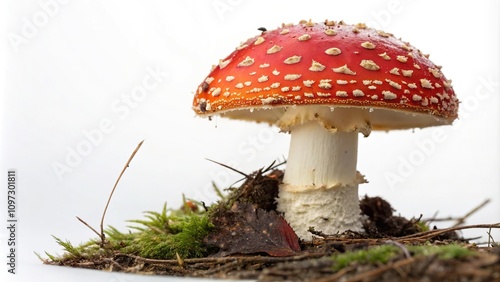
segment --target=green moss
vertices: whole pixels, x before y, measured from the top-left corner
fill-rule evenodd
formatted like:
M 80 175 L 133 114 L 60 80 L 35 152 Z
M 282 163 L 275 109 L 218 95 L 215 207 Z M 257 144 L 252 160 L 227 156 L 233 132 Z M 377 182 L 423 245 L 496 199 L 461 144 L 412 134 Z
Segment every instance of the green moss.
M 165 259 L 172 259 L 176 258 L 176 254 L 183 258 L 189 258 L 202 257 L 208 255 L 208 248 L 203 244 L 202 239 L 214 228 L 205 212 L 195 212 L 191 209 L 167 210 L 165 204 L 161 212 L 157 212 L 151 211 L 145 212 L 145 219 L 128 221 L 136 225 L 129 226 L 129 230 L 123 232 L 111 226 L 105 230 L 106 241 L 103 247 L 100 239 L 93 239 L 79 245 L 74 245 L 68 241 L 63 240 L 57 237 L 53 236 L 57 243 L 62 247 L 65 252 L 62 256 L 57 256 L 45 253 L 51 261 L 58 262 L 71 259 L 91 259 L 115 252 L 127 254 L 138 255 L 146 258 Z
M 428 224 L 424 222 L 420 221 L 418 221 L 414 224 L 416 224 L 420 232 L 422 232 L 429 231 L 430 229 Z
M 392 259 L 394 259 L 402 254 L 402 250 L 398 247 L 391 245 L 380 245 L 382 246 L 377 246 L 366 249 L 338 254 L 332 257 L 334 261 L 334 270 L 338 271 L 350 265 L 357 264 L 385 264 Z M 422 256 L 436 256 L 440 259 L 444 260 L 455 259 L 463 259 L 474 255 L 474 252 L 459 244 L 452 244 L 448 245 L 443 245 L 439 246 L 435 245 L 409 246 L 405 246 L 413 257 Z
M 470 250 L 463 246 L 456 244 L 446 245 L 438 246 L 434 245 L 414 246 L 410 246 L 409 249 L 414 255 L 423 255 L 427 256 L 432 255 L 437 255 L 441 259 L 445 260 L 452 259 L 463 259 L 474 255 L 474 252 Z
M 182 258 L 204 257 L 207 253 L 207 249 L 201 240 L 210 232 L 212 226 L 206 215 L 193 215 L 179 218 L 165 226 L 165 229 L 153 228 L 144 230 L 131 236 L 127 236 L 119 243 L 126 246 L 121 250 L 126 253 L 133 253 L 147 258 L 170 259 L 175 258 L 177 252 Z
M 362 250 L 354 251 L 336 255 L 333 257 L 334 261 L 334 269 L 339 270 L 344 268 L 354 263 L 365 264 L 374 264 L 379 263 L 383 264 L 387 263 L 390 259 L 394 258 L 400 251 L 397 247 L 390 245 L 382 245 Z

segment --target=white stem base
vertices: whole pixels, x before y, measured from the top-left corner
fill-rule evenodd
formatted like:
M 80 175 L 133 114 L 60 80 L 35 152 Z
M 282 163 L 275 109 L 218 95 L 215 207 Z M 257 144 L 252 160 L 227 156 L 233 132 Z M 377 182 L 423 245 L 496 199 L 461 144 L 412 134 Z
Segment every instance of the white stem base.
M 285 218 L 290 224 L 299 238 L 307 241 L 311 241 L 313 235 L 307 230 L 311 227 L 326 234 L 334 234 L 348 230 L 357 231 L 362 231 L 357 184 L 345 186 L 327 188 L 311 189 L 302 192 L 294 191 L 287 191 L 285 184 L 280 188 L 278 206 L 278 210 L 285 213 Z
M 334 234 L 348 230 L 357 231 L 362 231 L 358 192 L 358 184 L 363 182 L 356 169 L 357 155 L 358 132 L 332 131 L 327 130 L 322 124 L 313 121 L 291 128 L 291 143 L 283 183 L 280 187 L 277 210 L 283 213 L 285 218 L 301 239 L 310 240 L 312 235 L 308 231 L 309 227 L 314 227 L 316 231 L 320 231 L 326 234 Z

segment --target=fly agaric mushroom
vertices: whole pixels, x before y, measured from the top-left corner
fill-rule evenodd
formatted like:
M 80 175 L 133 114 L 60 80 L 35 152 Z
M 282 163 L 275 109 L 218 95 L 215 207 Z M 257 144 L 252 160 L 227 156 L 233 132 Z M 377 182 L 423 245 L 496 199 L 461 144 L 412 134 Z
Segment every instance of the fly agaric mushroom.
M 283 131 L 291 133 L 291 141 L 284 178 L 277 201 L 278 207 L 300 238 L 309 240 L 308 228 L 313 227 L 327 235 L 347 230 L 362 231 L 357 185 L 365 180 L 356 170 L 358 133 L 368 136 L 372 130 L 408 129 L 451 124 L 457 116 L 458 102 L 449 80 L 441 73 L 441 67 L 436 65 L 416 48 L 388 33 L 368 28 L 364 24 L 348 25 L 341 22 L 326 21 L 322 23 L 302 21 L 297 25 L 284 25 L 276 30 L 268 31 L 248 40 L 215 66 L 196 92 L 193 103 L 193 110 L 200 116 L 220 115 L 229 118 L 265 122 L 276 125 Z

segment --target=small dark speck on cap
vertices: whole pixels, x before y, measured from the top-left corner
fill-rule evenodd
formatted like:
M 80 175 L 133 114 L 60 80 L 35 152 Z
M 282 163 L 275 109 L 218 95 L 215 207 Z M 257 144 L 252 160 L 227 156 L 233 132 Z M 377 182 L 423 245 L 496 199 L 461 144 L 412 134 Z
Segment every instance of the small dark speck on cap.
M 203 92 L 209 91 L 208 90 L 209 88 L 209 84 L 207 82 L 203 82 L 201 86 Z
M 201 101 L 203 102 L 200 102 L 199 107 L 201 112 L 204 112 L 202 113 L 206 112 L 206 108 L 207 104 L 205 101 Z

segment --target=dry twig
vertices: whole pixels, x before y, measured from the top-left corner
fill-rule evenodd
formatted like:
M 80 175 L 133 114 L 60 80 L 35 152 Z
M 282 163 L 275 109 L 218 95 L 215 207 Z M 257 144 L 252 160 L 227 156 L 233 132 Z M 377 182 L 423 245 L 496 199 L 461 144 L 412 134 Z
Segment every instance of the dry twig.
M 84 220 L 77 216 L 77 219 L 94 232 L 100 237 L 101 241 L 101 247 L 105 245 L 105 239 L 104 226 L 103 228 L 104 223 L 104 219 L 109 205 L 112 197 L 117 186 L 121 178 L 125 171 L 129 166 L 130 163 L 142 145 L 144 141 L 143 139 L 137 146 L 133 152 L 132 153 L 128 160 L 117 179 L 111 192 L 109 196 L 104 210 L 102 216 L 100 224 L 100 232 L 99 232 L 92 227 L 86 222 Z
M 475 213 L 488 204 L 491 200 L 492 199 L 486 199 L 477 206 L 464 215 L 460 217 L 456 217 L 448 216 L 450 217 L 437 218 L 437 211 L 431 218 L 423 219 L 422 222 L 423 222 L 429 223 L 434 222 L 453 221 L 457 221 L 456 222 L 452 227 L 456 227 L 465 223 L 466 219 L 468 218 Z
M 500 228 L 500 223 L 496 223 L 494 224 L 482 224 L 462 226 L 431 230 L 400 237 L 386 238 L 341 238 L 333 236 L 328 236 L 323 239 L 318 239 L 312 242 L 313 245 L 320 245 L 327 241 L 340 242 L 346 244 L 352 244 L 363 243 L 372 245 L 381 244 L 385 243 L 389 239 L 394 242 L 403 243 L 408 243 L 425 241 L 436 237 L 445 233 L 466 229 L 483 228 L 491 229 L 496 228 Z
M 122 176 L 137 152 L 143 144 L 144 140 L 142 140 L 137 146 L 131 155 L 128 160 L 117 179 L 113 188 L 109 196 L 102 216 L 100 225 L 101 235 L 102 244 L 104 244 L 104 241 L 105 237 L 103 223 L 104 225 L 104 219 L 110 202 L 116 188 Z
M 466 219 L 479 210 L 489 203 L 491 200 L 492 199 L 487 199 L 484 201 L 479 205 L 474 208 L 466 214 L 460 218 L 457 219 L 457 222 L 451 227 L 456 227 L 461 225 L 464 224 Z

